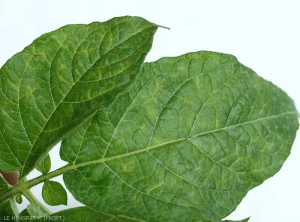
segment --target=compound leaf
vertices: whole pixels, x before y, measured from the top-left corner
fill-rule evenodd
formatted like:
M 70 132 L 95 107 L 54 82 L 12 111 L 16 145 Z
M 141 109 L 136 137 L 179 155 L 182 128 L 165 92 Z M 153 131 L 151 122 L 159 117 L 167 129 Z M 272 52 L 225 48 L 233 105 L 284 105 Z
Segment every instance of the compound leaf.
M 26 175 L 44 159 L 50 149 L 75 127 L 85 119 L 93 114 L 97 109 L 105 107 L 114 99 L 116 94 L 123 90 L 133 80 L 140 69 L 146 55 L 151 48 L 153 36 L 158 26 L 138 17 L 118 17 L 102 23 L 96 22 L 86 25 L 68 25 L 57 30 L 43 35 L 37 39 L 30 45 L 7 61 L 0 70 L 0 169 L 6 172 L 20 171 L 20 179 Z
M 186 54 L 175 58 L 164 58 L 152 63 L 145 64 L 135 84 L 131 86 L 128 92 L 120 96 L 107 111 L 100 111 L 73 132 L 62 142 L 61 153 L 62 159 L 72 164 L 64 174 L 64 180 L 67 187 L 76 199 L 94 209 L 116 216 L 120 214 L 143 221 L 220 221 L 234 210 L 250 189 L 260 184 L 279 170 L 288 156 L 298 128 L 298 115 L 293 102 L 282 90 L 260 77 L 250 69 L 239 63 L 234 56 L 206 51 Z

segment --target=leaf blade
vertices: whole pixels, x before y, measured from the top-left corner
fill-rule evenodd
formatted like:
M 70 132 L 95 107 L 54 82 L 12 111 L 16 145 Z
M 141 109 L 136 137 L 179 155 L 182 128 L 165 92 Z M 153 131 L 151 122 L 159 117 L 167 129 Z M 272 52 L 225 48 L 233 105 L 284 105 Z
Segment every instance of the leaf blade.
M 45 202 L 50 205 L 53 206 L 62 205 L 60 204 L 67 205 L 67 195 L 66 191 L 63 186 L 59 183 L 55 181 L 51 181 L 47 180 L 46 182 L 45 180 L 42 190 L 42 196 Z
M 167 221 L 220 220 L 233 211 L 249 190 L 258 185 L 278 171 L 289 154 L 298 126 L 298 115 L 293 102 L 282 90 L 257 76 L 253 71 L 240 64 L 234 56 L 209 52 L 189 53 L 176 58 L 164 58 L 156 62 L 145 65 L 135 84 L 130 88 L 129 92 L 118 97 L 108 111 L 101 111 L 77 129 L 62 142 L 61 157 L 73 165 L 72 170 L 64 173 L 64 182 L 76 199 L 90 207 L 115 215 L 122 213 L 148 221 Z M 89 187 L 89 193 L 84 192 L 85 187 Z
M 1 148 L 0 164 L 2 169 L 7 172 L 14 171 L 21 171 L 21 178 L 31 170 L 45 157 L 47 153 L 64 135 L 75 127 L 101 107 L 105 107 L 113 100 L 115 95 L 124 89 L 133 80 L 135 75 L 140 69 L 142 63 L 151 46 L 153 36 L 156 30 L 157 26 L 141 18 L 135 17 L 121 17 L 112 19 L 103 23 L 92 23 L 88 25 L 69 25 L 55 31 L 43 35 L 22 51 L 11 58 L 0 70 L 1 91 L 0 96 L 1 111 L 0 122 L 3 127 L 0 134 Z
M 4 220 L 11 221 L 17 221 L 13 218 L 16 217 L 19 213 L 16 203 L 13 199 L 11 199 L 4 202 L 0 203 L 0 218 Z
M 226 220 L 222 222 L 248 222 L 250 218 L 251 217 L 248 218 L 244 218 L 246 219 L 236 221 L 235 219 L 235 221 L 231 220 Z
M 40 218 L 45 216 L 48 215 L 48 211 L 47 213 L 40 204 L 32 203 L 27 206 L 27 207 L 23 212 L 23 213 L 25 216 L 25 217 L 29 215 L 34 218 Z
M 49 155 L 46 156 L 46 157 L 38 167 L 37 165 L 37 170 L 44 174 L 46 174 L 50 171 L 51 167 L 51 160 Z
M 0 175 L 0 194 L 1 194 L 8 190 L 9 189 L 9 185 L 3 177 L 1 173 Z

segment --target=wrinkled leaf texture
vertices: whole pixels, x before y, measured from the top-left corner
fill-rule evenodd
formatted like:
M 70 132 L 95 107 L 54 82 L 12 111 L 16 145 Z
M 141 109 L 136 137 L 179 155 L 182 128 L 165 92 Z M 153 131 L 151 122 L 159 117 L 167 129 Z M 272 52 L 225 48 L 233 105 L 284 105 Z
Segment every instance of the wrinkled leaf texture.
M 218 53 L 203 51 L 184 55 L 174 58 L 163 58 L 155 62 L 145 64 L 140 75 L 128 92 L 120 95 L 107 111 L 100 111 L 75 130 L 62 141 L 61 158 L 72 165 L 63 177 L 66 185 L 76 199 L 91 208 L 116 217 L 120 215 L 140 221 L 219 221 L 235 210 L 248 191 L 276 173 L 288 156 L 298 128 L 298 115 L 293 102 L 282 90 L 260 77 L 250 69 L 239 63 L 234 56 Z
M 114 99 L 116 94 L 123 90 L 131 82 L 139 71 L 146 55 L 151 48 L 153 36 L 158 26 L 138 17 L 118 17 L 102 23 L 96 22 L 86 25 L 68 25 L 57 30 L 43 35 L 37 39 L 30 45 L 7 61 L 0 70 L 0 169 L 6 172 L 19 171 L 21 178 L 25 176 L 44 159 L 50 149 L 75 127 L 94 113 L 97 109 L 105 107 Z

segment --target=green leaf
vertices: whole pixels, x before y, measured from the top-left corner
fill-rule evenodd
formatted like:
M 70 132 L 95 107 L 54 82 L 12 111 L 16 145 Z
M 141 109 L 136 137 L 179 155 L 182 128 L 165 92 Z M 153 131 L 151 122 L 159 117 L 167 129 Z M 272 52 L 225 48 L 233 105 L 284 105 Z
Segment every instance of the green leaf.
M 19 219 L 18 222 L 22 222 L 27 221 L 27 222 L 34 221 L 34 219 L 38 219 L 30 215 L 27 209 L 25 209 L 17 216 L 19 216 L 18 219 Z M 31 219 L 33 220 L 30 220 Z
M 15 198 L 16 202 L 19 204 L 21 204 L 23 202 L 22 195 L 19 193 L 18 193 Z
M 105 107 L 114 99 L 116 95 L 131 83 L 139 71 L 147 53 L 151 48 L 153 36 L 158 26 L 138 17 L 118 17 L 102 23 L 96 22 L 86 25 L 67 25 L 55 31 L 45 34 L 38 38 L 30 45 L 7 61 L 0 70 L 0 162 L 0 168 L 6 172 L 20 171 L 20 179 L 26 175 L 45 158 L 49 150 L 67 134 L 85 119 L 93 114 L 97 109 Z
M 63 186 L 59 183 L 55 181 L 52 181 L 46 180 L 44 183 L 42 190 L 42 196 L 45 202 L 50 205 L 53 206 L 59 205 L 64 204 L 62 205 L 67 205 L 67 194 Z
M 49 155 L 46 156 L 46 157 L 38 167 L 37 165 L 37 170 L 44 174 L 46 174 L 50 171 L 51 167 L 51 160 Z
M 9 189 L 9 185 L 3 177 L 1 173 L 0 174 L 0 194 L 3 193 Z
M 48 221 L 50 222 L 56 220 L 56 221 L 73 222 L 81 221 L 82 222 L 98 221 L 105 222 L 132 222 L 141 221 L 134 218 L 129 218 L 123 215 L 114 216 L 100 211 L 96 211 L 91 209 L 87 207 L 76 207 L 78 208 L 74 208 L 66 210 L 65 210 L 55 213 L 43 218 L 41 218 L 38 220 L 34 220 L 35 222 L 40 221 L 40 222 L 44 221 Z
M 28 214 L 34 218 L 41 218 L 48 215 L 48 211 L 47 213 L 39 204 L 29 204 L 27 207 L 27 212 L 28 213 L 24 212 L 24 215 L 27 215 Z
M 15 201 L 12 199 L 11 199 L 4 202 L 0 203 L 0 221 L 6 221 L 8 222 L 13 221 L 17 221 L 15 220 L 15 216 L 17 216 L 19 214 L 18 211 Z
M 219 221 L 234 210 L 250 189 L 260 184 L 279 170 L 288 156 L 298 128 L 298 115 L 293 102 L 282 90 L 260 77 L 250 69 L 240 64 L 234 56 L 211 52 L 196 52 L 173 58 L 164 58 L 152 63 L 145 64 L 135 84 L 131 86 L 128 92 L 118 97 L 108 111 L 100 111 L 73 132 L 62 142 L 61 153 L 62 159 L 72 164 L 64 174 L 65 184 L 77 200 L 92 208 L 115 216 L 120 214 L 146 221 Z

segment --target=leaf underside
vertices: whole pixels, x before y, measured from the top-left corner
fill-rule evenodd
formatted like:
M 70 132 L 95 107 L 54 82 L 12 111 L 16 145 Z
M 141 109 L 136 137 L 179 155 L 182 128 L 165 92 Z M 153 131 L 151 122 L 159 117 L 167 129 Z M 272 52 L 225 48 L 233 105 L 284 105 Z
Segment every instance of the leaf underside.
M 116 95 L 131 83 L 140 69 L 146 55 L 151 48 L 153 36 L 158 26 L 138 17 L 118 17 L 102 23 L 96 22 L 86 25 L 68 25 L 57 30 L 43 35 L 37 39 L 30 45 L 7 61 L 0 70 L 0 168 L 6 172 L 19 171 L 21 178 L 27 174 L 44 159 L 50 149 L 75 127 L 94 113 L 97 109 L 105 107 L 114 99 Z
M 155 62 L 145 64 L 135 83 L 131 86 L 128 92 L 120 95 L 107 111 L 100 111 L 71 133 L 63 140 L 61 148 L 61 158 L 73 165 L 72 169 L 64 174 L 64 180 L 67 187 L 77 200 L 92 208 L 105 214 L 117 216 L 121 215 L 140 221 L 219 221 L 234 210 L 248 191 L 276 173 L 288 156 L 298 128 L 298 115 L 293 102 L 284 92 L 269 82 L 264 80 L 251 70 L 241 64 L 231 55 L 204 51 L 188 54 L 174 58 L 163 58 Z

